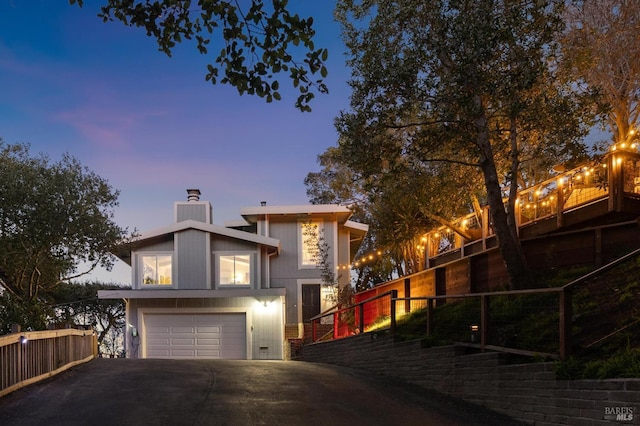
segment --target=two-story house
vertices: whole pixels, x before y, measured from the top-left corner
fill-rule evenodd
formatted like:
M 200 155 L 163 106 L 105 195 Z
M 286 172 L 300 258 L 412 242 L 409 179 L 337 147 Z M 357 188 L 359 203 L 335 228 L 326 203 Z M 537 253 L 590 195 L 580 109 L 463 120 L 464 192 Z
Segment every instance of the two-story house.
M 132 267 L 132 290 L 100 290 L 100 299 L 122 299 L 126 301 L 127 327 L 125 343 L 128 358 L 284 359 L 287 339 L 303 338 L 305 321 L 333 305 L 332 287 L 323 283 L 318 265 L 318 248 L 323 245 L 328 266 L 336 269 L 351 262 L 369 226 L 350 221 L 351 211 L 342 205 L 267 206 L 263 201 L 260 206 L 243 208 L 239 212 L 244 220 L 220 226 L 213 224 L 211 203 L 199 200 L 200 190 L 188 190 L 187 202 L 176 202 L 174 206 L 175 222 L 165 227 L 144 232 L 136 239 L 130 252 L 118 256 Z M 338 285 L 349 285 L 348 269 L 342 274 L 336 273 Z

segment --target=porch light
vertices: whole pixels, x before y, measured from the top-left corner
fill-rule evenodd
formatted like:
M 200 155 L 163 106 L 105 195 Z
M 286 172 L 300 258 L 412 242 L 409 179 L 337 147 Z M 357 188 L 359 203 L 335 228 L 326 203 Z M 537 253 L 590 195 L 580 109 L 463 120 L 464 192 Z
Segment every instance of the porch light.
M 28 338 L 26 336 L 22 335 L 23 336 L 20 336 L 19 342 L 22 344 L 26 344 L 28 342 Z

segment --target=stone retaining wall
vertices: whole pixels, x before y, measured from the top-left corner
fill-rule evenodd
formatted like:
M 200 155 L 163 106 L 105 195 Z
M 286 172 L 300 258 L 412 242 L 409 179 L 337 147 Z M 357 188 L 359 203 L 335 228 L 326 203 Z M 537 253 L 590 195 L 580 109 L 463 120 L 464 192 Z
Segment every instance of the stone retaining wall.
M 375 374 L 389 376 L 474 403 L 504 414 L 528 424 L 537 426 L 564 425 L 586 426 L 612 424 L 640 424 L 640 379 L 588 380 L 556 380 L 553 363 L 549 362 L 528 364 L 506 365 L 508 355 L 495 352 L 468 354 L 467 348 L 460 346 L 449 346 L 423 349 L 421 341 L 397 342 L 389 335 L 369 333 L 339 340 L 305 345 L 303 349 L 303 361 L 326 363 L 367 370 Z

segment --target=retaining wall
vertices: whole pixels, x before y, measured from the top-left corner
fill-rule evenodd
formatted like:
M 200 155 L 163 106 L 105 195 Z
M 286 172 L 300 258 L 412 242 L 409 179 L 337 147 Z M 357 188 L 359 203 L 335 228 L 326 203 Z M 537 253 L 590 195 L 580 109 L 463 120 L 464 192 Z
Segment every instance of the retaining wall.
M 553 362 L 507 365 L 508 355 L 494 352 L 467 354 L 468 349 L 462 346 L 449 346 L 423 349 L 421 341 L 395 342 L 391 335 L 368 333 L 338 340 L 305 345 L 303 349 L 303 361 L 326 363 L 367 370 L 375 374 L 393 377 L 474 403 L 504 414 L 528 424 L 537 426 L 568 425 L 586 426 L 620 424 L 640 424 L 640 379 L 586 380 L 556 380 Z

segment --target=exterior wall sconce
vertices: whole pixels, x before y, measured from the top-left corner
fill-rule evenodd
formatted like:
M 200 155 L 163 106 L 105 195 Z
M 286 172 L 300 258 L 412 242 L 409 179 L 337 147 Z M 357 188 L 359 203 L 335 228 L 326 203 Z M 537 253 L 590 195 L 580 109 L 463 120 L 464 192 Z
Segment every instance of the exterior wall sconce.
M 28 342 L 28 338 L 26 336 L 22 335 L 23 336 L 20 336 L 19 342 L 22 344 L 26 344 Z

